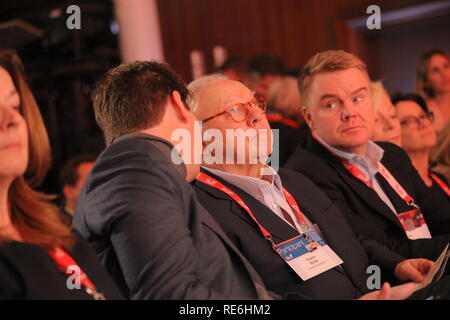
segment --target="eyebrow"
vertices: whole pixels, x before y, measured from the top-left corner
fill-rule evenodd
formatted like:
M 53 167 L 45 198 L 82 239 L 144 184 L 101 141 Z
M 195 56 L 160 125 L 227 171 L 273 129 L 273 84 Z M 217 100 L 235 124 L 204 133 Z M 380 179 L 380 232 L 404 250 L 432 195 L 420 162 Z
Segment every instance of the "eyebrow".
M 328 98 L 338 98 L 338 96 L 334 94 L 327 94 L 323 96 L 320 98 L 320 102 L 321 101 Z M 367 87 L 362 87 L 358 89 L 351 93 L 351 95 L 357 94 L 358 93 L 362 91 L 367 91 Z
M 224 100 L 223 104 L 226 105 L 240 103 L 244 103 L 242 102 L 237 101 L 241 99 L 233 98 L 232 98 L 230 99 Z M 256 98 L 255 97 L 254 92 L 252 92 L 252 99 Z M 249 101 L 251 101 L 250 99 Z

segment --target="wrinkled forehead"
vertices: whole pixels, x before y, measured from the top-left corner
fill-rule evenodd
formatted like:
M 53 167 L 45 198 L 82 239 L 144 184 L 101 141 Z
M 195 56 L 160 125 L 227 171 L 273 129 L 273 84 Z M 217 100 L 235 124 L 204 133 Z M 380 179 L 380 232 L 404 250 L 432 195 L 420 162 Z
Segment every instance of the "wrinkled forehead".
M 198 107 L 196 111 L 197 117 L 201 120 L 219 113 L 223 111 L 230 106 L 236 103 L 245 103 L 251 100 L 254 96 L 251 90 L 241 83 L 233 80 L 221 80 L 206 85 L 197 93 Z

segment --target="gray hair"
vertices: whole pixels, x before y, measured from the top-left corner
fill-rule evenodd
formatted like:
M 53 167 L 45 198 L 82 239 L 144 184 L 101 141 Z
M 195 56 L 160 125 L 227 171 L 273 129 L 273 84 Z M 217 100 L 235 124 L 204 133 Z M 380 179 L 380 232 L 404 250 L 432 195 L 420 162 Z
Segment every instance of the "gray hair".
M 197 92 L 202 88 L 208 84 L 219 81 L 225 80 L 229 80 L 229 78 L 223 74 L 219 73 L 214 73 L 216 74 L 212 74 L 204 76 L 203 76 L 189 83 L 187 87 L 190 92 L 191 92 L 191 96 L 188 102 L 188 106 L 189 106 L 191 110 L 195 111 L 198 106 Z

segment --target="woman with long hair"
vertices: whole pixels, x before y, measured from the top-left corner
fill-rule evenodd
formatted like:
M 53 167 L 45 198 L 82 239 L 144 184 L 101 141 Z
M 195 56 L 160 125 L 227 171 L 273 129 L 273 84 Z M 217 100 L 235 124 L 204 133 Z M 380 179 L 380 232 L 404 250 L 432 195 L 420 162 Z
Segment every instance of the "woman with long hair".
M 438 132 L 442 130 L 450 118 L 450 59 L 448 54 L 441 50 L 436 49 L 424 53 L 420 58 L 417 68 L 416 77 L 416 92 L 426 99 L 428 107 L 435 117 L 434 126 Z
M 81 237 L 62 222 L 58 209 L 51 201 L 53 197 L 32 189 L 42 182 L 51 164 L 51 158 L 49 140 L 38 106 L 25 80 L 22 63 L 17 55 L 11 50 L 0 51 L 0 297 L 7 299 L 119 299 L 123 297 L 98 262 L 94 252 Z

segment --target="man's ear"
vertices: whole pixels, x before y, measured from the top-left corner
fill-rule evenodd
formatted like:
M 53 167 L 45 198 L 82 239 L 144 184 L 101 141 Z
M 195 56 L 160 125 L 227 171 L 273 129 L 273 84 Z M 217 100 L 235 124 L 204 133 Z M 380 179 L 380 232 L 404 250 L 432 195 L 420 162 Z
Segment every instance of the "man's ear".
M 180 121 L 185 122 L 189 122 L 189 113 L 193 111 L 189 110 L 188 110 L 184 104 L 178 91 L 173 91 L 171 95 L 170 96 L 170 101 L 177 116 Z
M 313 128 L 313 123 L 312 119 L 311 114 L 308 109 L 304 106 L 302 106 L 301 110 L 303 117 L 305 121 L 312 130 Z

